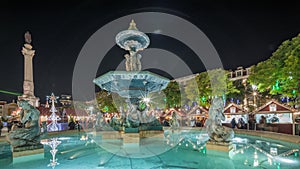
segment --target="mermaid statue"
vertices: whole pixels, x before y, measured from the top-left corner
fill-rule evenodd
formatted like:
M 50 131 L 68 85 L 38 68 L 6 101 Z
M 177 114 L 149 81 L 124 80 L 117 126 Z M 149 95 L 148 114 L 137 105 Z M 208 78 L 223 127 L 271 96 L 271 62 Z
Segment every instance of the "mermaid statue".
M 223 113 L 224 109 L 224 103 L 222 99 L 223 98 L 214 98 L 211 106 L 209 110 L 209 116 L 205 123 L 205 127 L 207 132 L 209 136 L 211 141 L 220 142 L 230 142 L 234 136 L 234 133 L 232 129 L 227 127 L 222 126 L 222 120 L 225 120 L 225 117 Z
M 39 145 L 40 141 L 40 137 L 42 133 L 41 132 L 39 123 L 40 124 L 39 120 L 40 112 L 36 108 L 29 104 L 29 102 L 24 100 L 22 100 L 18 102 L 18 106 L 22 108 L 21 112 L 20 113 L 20 123 L 17 127 L 17 125 L 12 126 L 12 130 L 7 137 L 7 139 L 14 148 L 19 147 L 28 146 Z

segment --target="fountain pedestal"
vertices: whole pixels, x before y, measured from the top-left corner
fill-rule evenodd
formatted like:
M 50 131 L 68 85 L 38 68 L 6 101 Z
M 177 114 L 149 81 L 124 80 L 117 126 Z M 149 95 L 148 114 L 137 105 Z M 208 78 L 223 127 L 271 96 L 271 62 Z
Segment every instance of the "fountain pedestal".
M 139 132 L 140 137 L 143 138 L 164 138 L 164 131 L 162 130 L 143 130 Z
M 25 155 L 31 155 L 31 153 L 33 154 L 37 154 L 33 152 L 37 151 L 38 152 L 43 151 L 43 146 L 42 144 L 38 144 L 36 145 L 31 145 L 19 147 L 14 147 L 13 150 L 14 158 L 15 156 L 15 154 L 21 154 L 23 153 Z M 21 155 L 16 155 L 19 156 L 23 156 Z M 19 152 L 21 153 L 16 153 Z
M 103 140 L 112 139 L 120 139 L 121 137 L 121 136 L 120 132 L 116 131 L 101 131 L 98 133 L 100 133 Z
M 217 142 L 209 141 L 206 143 L 206 147 L 207 153 L 208 155 L 221 156 L 223 157 L 230 158 L 232 157 L 233 150 L 233 146 L 231 142 L 227 143 L 228 142 Z
M 122 133 L 123 143 L 123 145 L 130 144 L 135 144 L 139 145 L 140 141 L 140 137 L 139 133 Z

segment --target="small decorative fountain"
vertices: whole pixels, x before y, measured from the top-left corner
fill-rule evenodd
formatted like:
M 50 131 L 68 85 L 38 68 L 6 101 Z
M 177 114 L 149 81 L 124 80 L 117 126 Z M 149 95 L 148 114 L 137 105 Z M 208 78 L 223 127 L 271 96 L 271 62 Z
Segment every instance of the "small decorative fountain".
M 212 104 L 209 110 L 209 116 L 205 123 L 206 132 L 207 132 L 210 139 L 207 143 L 206 146 L 207 150 L 214 150 L 226 152 L 229 152 L 229 157 L 231 151 L 233 147 L 232 146 L 231 141 L 234 137 L 234 133 L 232 129 L 227 127 L 222 126 L 222 120 L 225 120 L 225 115 L 223 114 L 224 110 L 224 103 L 221 97 L 217 97 L 213 99 Z M 207 151 L 208 153 L 211 151 Z
M 170 123 L 170 127 L 173 131 L 174 130 L 178 129 L 179 125 L 179 124 L 175 110 L 172 114 L 172 118 Z
M 52 169 L 54 169 L 56 165 L 60 165 L 59 164 L 57 161 L 56 154 L 58 150 L 56 149 L 59 144 L 61 144 L 61 141 L 58 141 L 57 138 L 53 138 L 49 140 L 48 139 L 42 140 L 41 139 L 41 143 L 44 145 L 47 145 L 51 147 L 50 154 L 51 152 L 52 158 L 51 160 L 50 158 L 50 164 L 49 162 L 48 167 L 52 167 Z
M 233 139 L 234 135 L 234 133 L 232 129 L 227 127 L 222 126 L 222 120 L 225 120 L 225 115 L 223 114 L 224 110 L 224 104 L 222 98 L 214 98 L 211 106 L 209 110 L 209 116 L 205 124 L 206 130 L 209 136 L 211 141 L 218 142 L 229 142 Z
M 184 138 L 183 134 L 182 136 L 179 129 L 179 124 L 175 110 L 172 114 L 172 119 L 170 121 L 170 129 L 167 133 L 165 139 L 166 137 L 166 141 L 167 145 L 171 146 L 172 147 L 176 146 L 179 142 L 180 143 Z
M 50 103 L 52 103 L 51 107 L 50 112 L 52 112 L 52 113 L 48 119 L 52 121 L 51 122 L 47 127 L 47 130 L 50 131 L 57 131 L 59 130 L 57 121 L 58 121 L 62 119 L 56 114 L 57 110 L 55 107 L 55 103 L 57 103 L 57 98 L 59 97 L 57 97 L 52 93 L 50 97 L 49 96 Z

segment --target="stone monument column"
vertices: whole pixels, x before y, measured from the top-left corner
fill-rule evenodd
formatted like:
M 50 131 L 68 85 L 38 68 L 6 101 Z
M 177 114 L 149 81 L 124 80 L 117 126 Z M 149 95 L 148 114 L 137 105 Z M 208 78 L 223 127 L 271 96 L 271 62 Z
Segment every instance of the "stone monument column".
M 28 100 L 30 104 L 36 107 L 40 106 L 39 105 L 39 98 L 35 97 L 34 94 L 34 90 L 33 73 L 33 69 L 32 60 L 35 54 L 35 50 L 33 50 L 33 48 L 31 44 L 32 39 L 31 38 L 31 34 L 27 31 L 24 36 L 25 39 L 25 43 L 21 51 L 24 57 L 24 74 L 23 91 L 23 95 L 18 97 L 18 100 Z

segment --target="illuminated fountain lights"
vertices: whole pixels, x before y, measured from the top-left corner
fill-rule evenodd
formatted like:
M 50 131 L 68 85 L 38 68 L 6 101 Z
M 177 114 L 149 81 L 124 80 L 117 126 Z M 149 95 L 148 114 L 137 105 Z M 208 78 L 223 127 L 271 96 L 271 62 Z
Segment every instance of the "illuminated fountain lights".
M 257 167 L 260 166 L 259 158 L 258 155 L 258 151 L 267 157 L 267 161 L 269 164 L 270 165 L 277 165 L 277 168 L 280 169 L 280 162 L 288 162 L 292 163 L 293 161 L 289 159 L 286 158 L 284 158 L 293 154 L 296 158 L 299 152 L 299 149 L 292 149 L 287 151 L 280 154 L 278 154 L 278 149 L 275 147 L 270 147 L 269 152 L 262 149 L 267 147 L 259 147 L 261 146 L 257 145 L 263 141 L 258 140 L 253 144 L 249 144 L 251 143 L 244 142 L 245 144 L 242 148 L 234 150 L 233 155 L 239 154 L 239 153 L 243 154 L 245 149 L 254 148 L 253 165 L 253 167 Z M 247 158 L 244 162 L 245 165 L 248 165 L 248 161 Z M 243 143 L 236 140 L 233 141 L 237 141 L 233 143 Z M 266 143 L 267 145 L 271 145 L 267 142 Z
M 55 107 L 55 103 L 57 103 L 57 101 L 58 97 L 56 97 L 52 92 L 51 96 L 47 96 L 47 97 L 50 101 L 50 103 L 52 103 L 51 107 L 50 112 L 52 112 L 52 113 L 48 119 L 49 120 L 52 122 L 48 125 L 47 126 L 47 130 L 50 131 L 57 131 L 59 130 L 57 121 L 61 120 L 61 119 L 57 114 L 56 116 L 57 109 Z
M 56 149 L 59 144 L 61 144 L 61 141 L 58 141 L 57 138 L 53 138 L 49 140 L 48 139 L 44 140 L 41 140 L 41 144 L 50 146 L 51 148 L 50 152 L 52 155 L 52 159 L 50 159 L 50 164 L 49 162 L 48 167 L 52 167 L 52 169 L 54 169 L 56 165 L 60 165 L 59 164 L 57 161 L 56 154 L 58 150 Z
M 208 134 L 204 133 L 198 134 L 199 133 L 191 134 L 190 132 L 186 131 L 187 132 L 182 131 L 182 132 L 174 130 L 174 131 L 169 130 L 168 132 L 167 130 L 165 137 L 165 141 L 168 146 L 173 147 L 177 146 L 183 148 L 192 148 L 193 150 L 201 152 L 201 153 L 206 154 L 206 147 L 205 145 L 207 141 L 209 138 Z

